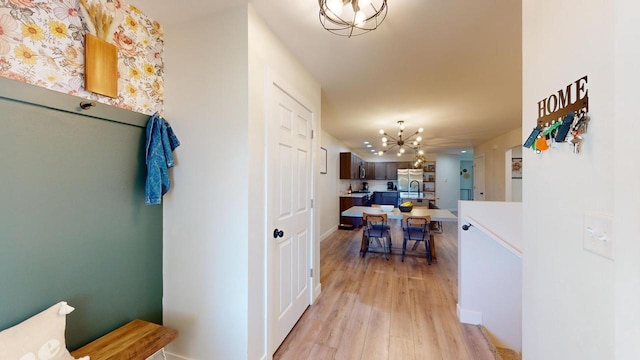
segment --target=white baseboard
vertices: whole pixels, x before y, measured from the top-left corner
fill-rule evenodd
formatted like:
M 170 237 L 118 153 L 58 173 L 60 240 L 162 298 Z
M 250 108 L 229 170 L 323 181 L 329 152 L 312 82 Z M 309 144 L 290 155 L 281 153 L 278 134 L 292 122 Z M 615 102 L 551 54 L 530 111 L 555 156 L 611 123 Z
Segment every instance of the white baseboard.
M 313 302 L 314 304 L 320 295 L 322 286 L 321 287 L 321 283 L 314 288 L 313 295 L 312 303 Z
M 320 242 L 324 241 L 327 238 L 336 231 L 338 230 L 338 225 L 332 226 L 329 230 L 322 234 L 320 238 Z
M 180 356 L 176 354 L 170 353 L 165 350 L 165 353 L 167 360 L 196 360 L 189 358 Z
M 179 355 L 169 353 L 165 351 L 165 353 L 167 360 L 195 360 L 189 358 L 178 356 Z M 267 355 L 265 355 L 259 360 L 267 360 Z
M 475 325 L 482 325 L 482 313 L 480 312 L 463 309 L 457 303 L 457 314 L 460 322 L 463 323 Z

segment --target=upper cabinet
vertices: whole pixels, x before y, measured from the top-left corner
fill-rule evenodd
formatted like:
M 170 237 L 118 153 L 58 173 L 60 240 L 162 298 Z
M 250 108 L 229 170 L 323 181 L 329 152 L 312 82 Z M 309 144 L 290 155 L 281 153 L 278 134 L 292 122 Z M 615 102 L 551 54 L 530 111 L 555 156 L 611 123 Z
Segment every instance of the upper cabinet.
M 377 179 L 376 164 L 377 163 L 371 162 L 365 162 L 366 173 L 365 174 L 365 179 L 369 180 L 373 180 Z
M 412 163 L 408 162 L 365 162 L 352 152 L 342 152 L 340 155 L 340 179 L 359 180 L 397 180 L 397 170 L 402 169 L 411 168 Z
M 371 163 L 374 164 L 374 179 L 377 180 L 387 180 L 387 163 L 381 162 L 377 162 L 375 163 Z
M 366 168 L 363 167 L 363 161 L 356 155 L 350 152 L 340 152 L 340 179 L 365 179 L 366 173 Z
M 398 164 L 397 162 L 387 162 L 386 165 L 386 180 L 397 180 L 397 176 Z

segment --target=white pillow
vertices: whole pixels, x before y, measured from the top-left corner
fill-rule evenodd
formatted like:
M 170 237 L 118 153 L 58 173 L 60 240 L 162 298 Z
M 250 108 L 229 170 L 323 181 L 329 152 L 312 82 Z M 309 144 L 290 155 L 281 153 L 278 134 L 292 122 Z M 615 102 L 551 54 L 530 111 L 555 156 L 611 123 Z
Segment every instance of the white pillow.
M 64 302 L 60 302 L 46 310 L 12 327 L 0 332 L 0 359 L 5 360 L 75 360 L 66 348 L 65 336 L 66 316 L 75 309 Z M 89 360 L 86 356 L 83 360 Z

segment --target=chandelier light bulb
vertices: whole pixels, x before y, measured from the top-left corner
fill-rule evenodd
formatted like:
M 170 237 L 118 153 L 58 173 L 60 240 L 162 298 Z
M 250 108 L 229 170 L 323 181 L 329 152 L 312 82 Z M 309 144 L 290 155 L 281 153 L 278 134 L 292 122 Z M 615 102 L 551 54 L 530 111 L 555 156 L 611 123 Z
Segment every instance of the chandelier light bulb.
M 322 26 L 325 30 L 337 35 L 348 37 L 358 36 L 377 29 L 386 17 L 388 11 L 387 0 L 319 0 L 319 19 Z
M 423 128 L 419 128 L 418 131 L 420 133 L 421 133 L 425 130 Z
M 334 15 L 339 17 L 342 13 L 343 9 L 343 4 L 342 0 L 327 0 L 326 4 L 329 11 L 333 13 Z
M 382 136 L 383 135 L 385 134 L 385 131 L 382 129 L 380 129 L 379 132 Z
M 357 11 L 354 18 L 354 25 L 358 27 L 362 27 L 365 24 L 366 20 L 366 16 L 364 12 L 360 10 L 361 11 Z
M 415 132 L 412 130 L 406 134 L 404 133 L 405 123 L 403 120 L 396 121 L 398 128 L 397 136 L 389 135 L 381 129 L 380 131 L 383 150 L 376 153 L 381 156 L 387 153 L 388 148 L 389 149 L 397 148 L 396 153 L 399 157 L 409 154 L 414 156 L 413 162 L 417 164 L 424 164 L 424 151 L 420 149 L 420 142 L 424 139 L 420 136 L 417 135 L 423 131 L 422 127 L 421 129 Z M 347 1 L 359 1 L 357 0 L 344 0 Z M 373 7 L 373 1 L 371 3 Z

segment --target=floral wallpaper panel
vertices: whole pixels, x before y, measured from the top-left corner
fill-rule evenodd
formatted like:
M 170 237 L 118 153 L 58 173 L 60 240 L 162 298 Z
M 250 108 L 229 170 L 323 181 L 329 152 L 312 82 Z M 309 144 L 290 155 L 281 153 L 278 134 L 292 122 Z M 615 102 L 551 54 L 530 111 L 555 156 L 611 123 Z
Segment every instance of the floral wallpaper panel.
M 163 108 L 164 67 L 163 60 L 164 39 L 162 28 L 158 22 L 150 19 L 135 7 L 120 0 L 87 0 L 87 3 L 103 6 L 113 15 L 114 23 L 106 39 L 118 48 L 118 98 L 110 98 L 86 91 L 84 87 L 84 35 L 90 28 L 80 13 L 78 0 L 0 0 L 0 76 L 93 100 L 149 115 Z

